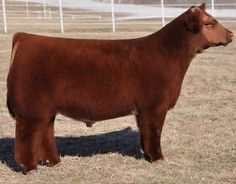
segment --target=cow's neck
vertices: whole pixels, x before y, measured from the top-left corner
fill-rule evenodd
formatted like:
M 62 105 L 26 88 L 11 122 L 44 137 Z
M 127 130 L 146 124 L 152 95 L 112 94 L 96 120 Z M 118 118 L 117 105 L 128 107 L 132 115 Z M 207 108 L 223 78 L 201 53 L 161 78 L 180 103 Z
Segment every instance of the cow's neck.
M 197 34 L 192 33 L 185 28 L 184 22 L 180 19 L 177 19 L 172 22 L 159 31 L 153 34 L 153 35 L 156 39 L 156 44 L 159 50 L 167 56 L 169 56 L 165 58 L 170 58 L 170 62 L 174 62 L 179 65 L 180 68 L 181 66 L 182 73 L 185 74 L 192 60 L 195 56 L 197 54 L 198 48 L 200 43 L 196 43 L 197 39 L 195 38 Z

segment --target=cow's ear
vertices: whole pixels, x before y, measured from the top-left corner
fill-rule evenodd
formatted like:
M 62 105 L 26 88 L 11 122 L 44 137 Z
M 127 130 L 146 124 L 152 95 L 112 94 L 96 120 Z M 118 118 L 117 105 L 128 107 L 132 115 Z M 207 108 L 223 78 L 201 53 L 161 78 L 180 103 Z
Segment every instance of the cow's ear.
M 199 8 L 204 11 L 205 11 L 206 7 L 206 3 L 204 3 L 200 5 Z
M 201 27 L 201 23 L 200 19 L 199 8 L 197 7 L 191 7 L 188 11 L 185 18 L 185 24 L 188 30 L 189 30 L 194 33 L 196 33 L 200 31 Z

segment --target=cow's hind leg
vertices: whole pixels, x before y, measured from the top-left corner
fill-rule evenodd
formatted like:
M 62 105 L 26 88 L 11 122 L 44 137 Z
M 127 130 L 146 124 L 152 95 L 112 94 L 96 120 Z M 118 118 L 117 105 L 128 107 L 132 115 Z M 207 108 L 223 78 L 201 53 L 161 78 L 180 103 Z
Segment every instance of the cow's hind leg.
M 166 114 L 166 112 L 142 112 L 137 115 L 137 120 L 138 126 L 140 131 L 141 147 L 144 152 L 145 156 L 149 161 L 154 162 L 159 160 L 164 159 L 161 149 L 161 134 Z
M 25 175 L 28 172 L 37 168 L 37 164 L 39 151 L 39 147 L 41 143 L 43 134 L 45 129 L 45 125 L 43 121 L 29 120 L 27 120 L 21 117 L 17 116 L 16 117 L 16 124 L 15 153 L 15 158 L 18 164 L 20 164 Z
M 47 125 L 43 136 L 40 148 L 39 160 L 43 160 L 47 162 L 48 166 L 53 166 L 59 163 L 60 162 L 60 158 L 58 154 L 58 152 L 56 146 L 54 134 L 54 121 L 55 117 L 53 117 Z

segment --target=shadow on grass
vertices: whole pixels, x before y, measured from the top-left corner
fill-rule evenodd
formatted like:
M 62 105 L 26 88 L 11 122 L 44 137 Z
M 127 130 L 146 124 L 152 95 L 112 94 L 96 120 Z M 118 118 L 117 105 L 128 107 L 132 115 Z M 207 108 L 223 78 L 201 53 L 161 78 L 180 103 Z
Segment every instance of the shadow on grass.
M 139 139 L 139 135 L 137 131 L 134 131 L 129 127 L 122 130 L 101 134 L 88 136 L 72 137 L 57 137 L 56 140 L 58 151 L 62 157 L 67 156 L 79 156 L 86 157 L 98 154 L 104 154 L 112 152 L 113 153 L 118 153 L 125 156 L 129 156 L 138 159 L 142 158 L 142 155 L 140 149 Z M 21 172 L 20 168 L 15 161 L 14 156 L 14 138 L 0 138 L 0 161 L 8 166 L 12 170 L 16 172 Z

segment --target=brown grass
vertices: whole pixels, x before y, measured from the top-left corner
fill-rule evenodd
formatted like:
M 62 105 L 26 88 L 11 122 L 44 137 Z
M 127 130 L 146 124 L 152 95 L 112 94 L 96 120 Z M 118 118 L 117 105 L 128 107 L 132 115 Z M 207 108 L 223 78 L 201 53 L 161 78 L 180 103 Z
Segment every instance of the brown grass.
M 9 117 L 6 106 L 6 78 L 8 73 L 12 34 L 0 34 L 0 41 L 0 130 L 0 183 L 69 183 L 160 183 L 166 184 L 171 183 L 236 183 L 236 177 L 236 89 L 236 77 L 235 73 L 236 63 L 236 46 L 235 41 L 227 47 L 212 48 L 195 58 L 189 69 L 183 85 L 183 89 L 176 108 L 168 113 L 163 132 L 162 143 L 163 150 L 166 160 L 160 164 L 150 164 L 143 159 L 139 149 L 139 136 L 134 117 L 130 116 L 96 123 L 92 128 L 88 128 L 82 123 L 60 116 L 56 120 L 56 127 L 57 145 L 63 162 L 57 167 L 49 168 L 39 165 L 38 172 L 25 177 L 20 171 L 14 160 L 13 154 L 15 122 Z M 152 26 L 147 29 L 141 24 L 136 26 L 127 25 L 115 33 L 103 32 L 99 30 L 87 33 L 79 32 L 76 27 L 68 27 L 67 34 L 61 34 L 49 31 L 48 35 L 84 38 L 104 38 L 111 39 L 136 37 L 146 35 L 158 28 L 158 26 Z M 232 30 L 236 33 L 236 24 L 225 24 Z M 150 21 L 151 25 L 155 25 L 157 21 Z M 137 26 L 138 32 L 134 31 Z M 31 31 L 36 32 L 33 28 Z

